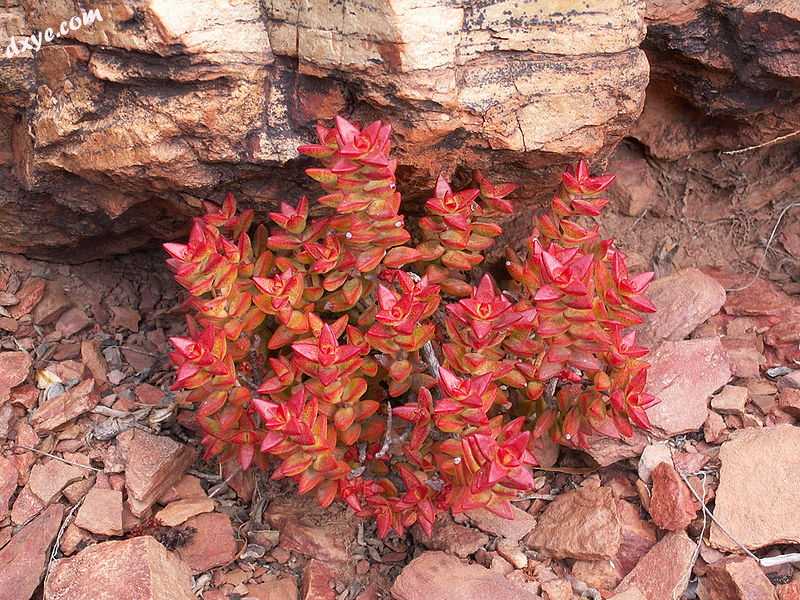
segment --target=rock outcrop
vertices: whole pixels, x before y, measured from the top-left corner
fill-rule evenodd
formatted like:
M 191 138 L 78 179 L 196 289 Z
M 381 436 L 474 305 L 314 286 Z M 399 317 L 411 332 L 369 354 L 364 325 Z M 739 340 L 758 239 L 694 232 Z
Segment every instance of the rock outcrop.
M 761 2 L 753 0 L 646 0 L 647 35 L 643 45 L 652 71 L 644 111 L 608 168 L 621 175 L 611 195 L 629 215 L 639 216 L 649 208 L 637 231 L 625 237 L 628 247 L 643 253 L 653 251 L 653 239 L 659 240 L 655 255 L 660 249 L 676 256 L 675 265 L 726 264 L 734 255 L 757 264 L 762 248 L 778 213 L 800 190 L 800 44 L 796 33 L 800 23 L 800 13 L 795 2 Z M 785 217 L 778 241 L 795 260 L 800 254 L 800 221 L 793 210 Z M 786 277 L 796 274 L 790 261 L 769 261 L 770 270 L 783 271 Z M 759 257 L 752 260 L 748 252 L 758 253 Z
M 476 167 L 529 184 L 523 195 L 533 202 L 555 185 L 558 171 L 579 156 L 606 157 L 641 113 L 649 69 L 639 45 L 645 33 L 641 0 L 605 0 L 602 5 L 563 11 L 558 3 L 444 0 L 415 4 L 388 2 L 294 3 L 276 0 L 170 2 L 166 0 L 103 3 L 100 17 L 33 51 L 10 52 L 0 71 L 0 250 L 75 260 L 124 251 L 177 233 L 203 198 L 219 199 L 228 190 L 263 210 L 303 189 L 305 161 L 297 159 L 295 147 L 312 139 L 314 122 L 342 113 L 360 120 L 382 118 L 395 124 L 399 163 L 409 194 L 429 189 L 436 174 L 460 166 Z M 21 38 L 83 14 L 78 0 L 10 0 L 0 14 L 0 29 L 21 48 Z

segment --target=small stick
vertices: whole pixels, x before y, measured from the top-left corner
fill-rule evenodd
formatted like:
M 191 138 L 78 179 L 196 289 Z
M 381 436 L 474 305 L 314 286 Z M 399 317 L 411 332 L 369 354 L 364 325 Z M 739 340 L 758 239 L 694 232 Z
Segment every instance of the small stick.
M 794 202 L 783 208 L 772 230 L 764 250 L 760 263 L 756 272 L 748 283 L 740 287 L 734 288 L 726 288 L 725 292 L 733 292 L 742 291 L 750 287 L 757 280 L 761 273 L 765 264 L 767 255 L 782 220 L 785 215 L 791 208 L 800 206 L 800 202 Z
M 707 514 L 705 510 L 703 512 L 703 523 L 701 532 L 698 538 L 697 545 L 693 553 L 692 558 L 688 567 L 687 581 L 691 574 L 693 569 L 700 554 L 701 548 L 707 525 Z M 702 495 L 703 501 L 700 503 L 704 505 L 706 494 L 706 473 L 702 473 Z M 687 486 L 692 491 L 692 487 L 687 484 Z M 677 599 L 673 593 L 673 600 Z
M 425 343 L 421 349 L 421 354 L 423 361 L 427 364 L 430 374 L 435 378 L 439 377 L 440 364 L 437 357 L 431 341 Z
M 72 521 L 72 518 L 77 509 L 81 506 L 86 496 L 84 496 L 70 509 L 62 523 L 52 548 L 45 573 L 44 584 L 45 589 L 46 589 L 53 562 L 59 549 L 61 540 L 66 529 Z
M 39 450 L 35 448 L 19 444 L 15 444 L 15 447 L 43 455 L 64 463 L 81 468 L 98 472 L 103 472 L 103 470 L 90 466 L 85 465 L 71 461 L 43 451 Z
M 218 484 L 209 492 L 208 497 L 212 498 L 226 488 L 228 483 L 237 475 L 242 471 L 239 469 L 235 469 L 225 480 Z
M 772 557 L 763 558 L 758 561 L 762 567 L 767 568 L 781 565 L 789 563 L 800 563 L 800 553 L 791 553 Z
M 704 500 L 697 493 L 690 484 L 688 480 L 683 473 L 678 470 L 676 470 L 681 478 L 687 486 L 692 495 L 698 500 L 704 513 L 710 518 L 713 523 L 717 525 L 724 534 L 739 547 L 742 551 L 755 560 L 760 563 L 760 559 L 729 533 L 718 521 L 707 507 Z
M 769 146 L 789 138 L 796 136 L 800 134 L 800 130 L 799 130 L 783 135 L 763 143 L 734 150 L 721 152 L 721 154 L 728 155 L 734 155 L 765 147 Z
M 534 500 L 553 501 L 558 497 L 556 495 L 548 494 L 542 494 L 532 493 L 530 494 L 525 494 L 514 499 L 515 500 Z
M 388 453 L 391 444 L 392 428 L 392 407 L 390 402 L 387 402 L 388 407 L 386 431 L 383 443 L 381 448 L 377 454 L 376 452 L 375 458 L 384 458 Z

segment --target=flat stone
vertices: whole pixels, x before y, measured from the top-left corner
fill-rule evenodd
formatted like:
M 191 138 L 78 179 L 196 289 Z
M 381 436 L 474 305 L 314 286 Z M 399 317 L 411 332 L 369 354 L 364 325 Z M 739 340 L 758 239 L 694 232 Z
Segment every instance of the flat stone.
M 76 307 L 69 309 L 60 316 L 55 325 L 57 331 L 65 338 L 67 338 L 78 333 L 89 326 L 92 322 L 83 310 Z
M 757 347 L 758 339 L 754 333 L 752 336 L 745 338 L 736 338 L 726 337 L 722 338 L 722 344 L 729 359 L 734 376 L 743 378 L 758 377 L 762 366 L 766 364 L 766 359 Z
M 193 475 L 186 474 L 176 483 L 169 488 L 158 500 L 159 504 L 166 505 L 176 500 L 194 498 L 206 498 L 207 494 L 201 484 L 200 479 Z
M 585 561 L 577 560 L 572 567 L 572 576 L 587 585 L 602 591 L 607 591 L 612 590 L 622 581 L 622 576 L 613 560 Z
M 46 281 L 40 278 L 32 277 L 25 281 L 16 294 L 18 301 L 8 312 L 13 319 L 18 319 L 30 313 L 43 297 L 46 286 Z
M 108 366 L 105 359 L 99 349 L 98 343 L 93 340 L 82 340 L 80 347 L 81 359 L 98 384 L 108 384 L 108 379 L 107 375 L 108 371 Z
M 200 514 L 211 512 L 215 509 L 215 503 L 211 498 L 193 498 L 178 500 L 169 504 L 163 509 L 156 513 L 156 518 L 162 525 L 174 527 L 183 523 L 190 518 Z
M 678 341 L 665 341 L 647 360 L 652 364 L 648 374 L 647 391 L 660 399 L 660 403 L 647 410 L 648 417 L 654 427 L 668 437 L 701 429 L 708 415 L 708 400 L 712 393 L 728 383 L 732 376 L 730 368 L 718 337 Z
M 59 548 L 65 556 L 71 556 L 84 547 L 95 540 L 90 533 L 76 526 L 74 522 L 69 524 L 62 534 L 59 545 Z
M 430 550 L 440 550 L 464 558 L 472 554 L 489 542 L 489 537 L 480 531 L 455 523 L 448 515 L 440 514 L 435 522 L 431 536 L 427 536 L 419 526 L 412 527 L 412 533 L 415 541 Z
M 25 524 L 41 512 L 47 506 L 30 489 L 29 485 L 26 485 L 18 494 L 12 507 L 11 514 L 12 523 L 19 525 Z
M 486 509 L 478 509 L 466 511 L 467 515 L 476 527 L 482 531 L 494 535 L 502 537 L 511 541 L 519 541 L 533 529 L 536 525 L 536 518 L 524 511 L 513 505 L 512 506 L 513 519 L 506 519 L 497 515 Z
M 425 552 L 409 563 L 396 579 L 391 589 L 392 597 L 396 600 L 474 600 L 478 598 L 490 598 L 494 600 L 539 600 L 539 597 L 516 585 L 508 579 L 477 564 L 465 564 L 455 557 L 441 552 Z
M 699 325 L 720 311 L 726 300 L 726 293 L 722 285 L 710 276 L 695 268 L 688 268 L 654 281 L 649 286 L 646 293 L 656 307 L 656 312 L 648 315 L 646 322 L 639 328 L 639 342 L 648 347 L 658 346 L 663 340 L 677 341 L 685 338 Z
M 2 549 L 10 540 L 12 536 L 12 526 L 6 526 L 4 527 L 0 527 L 0 549 Z
M 71 304 L 71 302 L 64 292 L 63 287 L 54 281 L 48 281 L 41 301 L 37 304 L 33 310 L 33 321 L 38 325 L 47 325 L 57 320 L 61 315 Z
M 528 565 L 528 560 L 526 555 L 521 548 L 518 542 L 514 542 L 503 538 L 498 541 L 496 548 L 498 554 L 512 565 L 514 569 L 523 569 Z
M 759 278 L 754 281 L 747 289 L 728 293 L 726 299 L 724 310 L 727 314 L 742 316 L 777 316 L 793 305 L 793 299 L 782 291 L 772 282 Z
M 335 600 L 337 596 L 332 585 L 335 581 L 335 574 L 327 564 L 320 560 L 312 559 L 307 562 L 303 571 L 302 580 L 302 594 L 303 600 Z
M 81 479 L 87 474 L 87 470 L 53 459 L 48 462 L 34 465 L 28 483 L 32 492 L 45 504 L 50 504 L 58 497 L 66 486 Z
M 747 429 L 736 432 L 720 449 L 720 483 L 716 492 L 714 515 L 737 540 L 751 550 L 777 544 L 800 543 L 800 522 L 796 510 L 800 503 L 800 486 L 796 485 L 800 478 L 800 427 L 789 425 L 779 425 L 763 429 Z M 724 551 L 737 551 L 737 547 L 717 526 L 712 524 L 709 541 L 712 546 Z
M 800 389 L 786 387 L 781 390 L 777 400 L 777 406 L 783 411 L 797 418 L 800 418 Z
M 606 436 L 595 435 L 589 436 L 589 447 L 583 450 L 587 454 L 600 466 L 604 467 L 626 459 L 640 456 L 649 441 L 647 435 L 638 429 L 635 429 L 632 438 L 617 439 Z
M 653 480 L 649 510 L 655 524 L 662 529 L 671 531 L 684 530 L 696 516 L 699 508 L 688 487 L 679 476 L 672 464 L 662 462 L 653 470 L 652 475 Z
M 749 397 L 749 392 L 747 387 L 730 385 L 726 385 L 722 390 L 711 399 L 711 407 L 717 412 L 724 415 L 729 414 L 744 415 L 745 411 L 745 406 Z
M 619 594 L 635 587 L 640 591 L 647 600 L 666 600 L 674 598 L 680 598 L 686 589 L 691 571 L 692 561 L 696 545 L 684 532 L 674 532 L 666 535 L 643 557 L 636 566 L 623 580 L 614 592 Z
M 15 463 L 1 455 L 0 456 L 0 522 L 3 522 L 9 511 L 9 502 L 18 487 L 18 472 L 16 468 Z
M 158 498 L 182 477 L 194 460 L 195 456 L 194 450 L 165 436 L 156 436 L 137 429 L 120 435 L 118 439 L 125 448 L 127 456 L 126 473 L 126 488 L 128 492 L 128 503 L 134 515 L 141 517 Z
M 131 332 L 136 333 L 139 329 L 139 324 L 141 317 L 137 311 L 128 307 L 120 306 L 111 306 L 112 318 L 111 326 L 117 329 L 126 329 Z
M 622 499 L 616 501 L 621 524 L 621 541 L 618 553 L 614 557 L 613 562 L 622 577 L 628 574 L 636 565 L 639 561 L 657 542 L 656 527 L 651 523 L 640 518 L 640 508 Z
M 631 587 L 625 591 L 614 595 L 609 598 L 609 600 L 650 600 L 636 587 Z
M 145 405 L 156 406 L 160 404 L 165 395 L 165 393 L 160 389 L 150 384 L 143 383 L 135 387 L 135 392 L 137 399 L 140 403 Z
M 30 355 L 26 352 L 22 351 L 14 351 L 12 352 L 0 352 L 0 405 L 7 398 L 11 389 L 25 381 L 31 368 L 32 362 Z
M 185 522 L 185 527 L 193 527 L 196 531 L 187 543 L 176 549 L 179 556 L 189 565 L 194 573 L 200 573 L 229 563 L 235 559 L 238 553 L 238 546 L 235 539 L 230 517 L 221 513 L 206 513 L 192 517 Z
M 727 435 L 727 427 L 725 421 L 721 415 L 713 411 L 709 411 L 707 419 L 703 426 L 703 432 L 705 441 L 711 444 L 723 442 Z
M 99 488 L 96 486 L 87 493 L 74 521 L 76 526 L 96 534 L 108 536 L 123 535 L 123 497 L 121 492 L 116 490 Z
M 71 558 L 57 560 L 46 584 L 45 595 L 48 600 L 196 600 L 192 590 L 192 578 L 190 568 L 151 536 L 140 536 L 126 540 L 106 542 L 90 546 Z
M 10 433 L 12 430 L 12 426 L 16 418 L 14 408 L 9 404 L 0 405 L 0 439 L 4 440 L 10 437 Z
M 313 498 L 303 497 L 286 500 L 273 501 L 264 517 L 268 524 L 281 532 L 279 545 L 284 549 L 326 562 L 347 562 L 351 559 L 349 549 L 356 537 L 357 521 L 350 511 L 340 513 L 332 518 L 329 512 L 320 508 Z
M 527 540 L 530 547 L 537 549 L 554 558 L 572 558 L 588 560 L 611 559 L 617 554 L 621 541 L 621 525 L 617 505 L 610 487 L 593 488 L 585 487 L 560 494 L 542 513 L 537 525 Z
M 38 406 L 39 392 L 35 385 L 29 384 L 24 384 L 15 388 L 11 393 L 9 402 L 14 405 L 25 407 L 27 412 Z
M 776 586 L 777 596 L 778 600 L 800 600 L 800 579 L 786 584 Z
M 83 414 L 93 409 L 99 402 L 100 398 L 94 389 L 94 378 L 89 378 L 58 396 L 46 402 L 31 415 L 31 424 L 37 433 L 53 431 Z
M 298 594 L 297 585 L 293 577 L 288 576 L 274 579 L 263 583 L 257 584 L 247 583 L 247 594 L 244 598 L 255 600 L 297 600 Z
M 49 507 L 38 517 L 15 534 L 11 539 L 0 551 L 0 600 L 29 600 L 40 585 L 48 560 L 50 548 L 60 528 L 64 510 L 60 503 Z
M 730 557 L 708 565 L 705 575 L 699 579 L 697 594 L 700 600 L 775 600 L 776 596 L 775 588 L 756 561 L 749 557 Z
M 665 462 L 671 465 L 673 464 L 672 455 L 669 447 L 666 442 L 659 442 L 661 443 L 651 444 L 644 448 L 639 461 L 637 470 L 640 479 L 645 482 L 649 482 L 652 470 L 661 463 Z
M 69 485 L 64 488 L 63 493 L 64 497 L 68 500 L 70 504 L 75 504 L 88 493 L 89 490 L 94 486 L 95 480 L 92 478 L 85 478 Z
M 564 579 L 552 579 L 541 584 L 541 590 L 545 599 L 550 600 L 573 600 L 572 585 Z

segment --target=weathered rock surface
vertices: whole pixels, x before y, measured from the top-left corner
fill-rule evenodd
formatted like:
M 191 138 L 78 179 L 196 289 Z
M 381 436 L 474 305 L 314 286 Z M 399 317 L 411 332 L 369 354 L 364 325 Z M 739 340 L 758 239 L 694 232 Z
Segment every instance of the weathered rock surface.
M 39 407 L 31 416 L 31 424 L 37 432 L 43 432 L 52 431 L 94 408 L 98 403 L 100 398 L 98 393 L 94 390 L 94 379 L 89 378 L 55 398 L 49 400 Z
M 689 153 L 710 149 L 730 149 L 764 142 L 796 129 L 800 93 L 798 43 L 794 36 L 800 17 L 793 3 L 727 2 L 723 0 L 695 0 L 691 2 L 674 2 L 670 0 L 648 0 L 646 14 L 648 33 L 645 44 L 655 83 L 681 82 L 671 88 L 675 114 L 680 116 L 674 121 L 653 121 L 639 127 L 641 139 L 660 155 L 675 158 Z M 676 139 L 686 140 L 687 147 L 675 146 Z M 682 129 L 689 130 L 696 135 L 684 137 Z
M 31 471 L 28 484 L 32 492 L 45 504 L 49 504 L 58 497 L 63 489 L 68 485 L 84 477 L 86 470 L 54 459 L 48 462 L 36 464 Z
M 217 197 L 231 188 L 249 203 L 272 203 L 298 190 L 305 162 L 296 159 L 295 147 L 310 140 L 315 121 L 343 112 L 360 119 L 381 117 L 396 124 L 400 164 L 409 168 L 411 189 L 430 187 L 432 175 L 459 162 L 528 180 L 531 196 L 557 183 L 557 171 L 577 155 L 604 157 L 633 124 L 642 107 L 649 68 L 639 45 L 646 31 L 639 0 L 609 0 L 600 7 L 575 6 L 573 10 L 531 0 L 511 4 L 437 1 L 411 5 L 380 2 L 373 5 L 309 4 L 299 11 L 291 3 L 248 0 L 219 7 L 210 0 L 186 4 L 150 0 L 135 7 L 117 4 L 100 7 L 102 20 L 84 26 L 32 55 L 27 51 L 4 62 L 0 75 L 5 84 L 0 95 L 0 249 L 73 260 L 121 251 L 173 234 L 197 206 L 197 197 Z M 6 24 L 9 36 L 40 31 L 80 13 L 78 0 L 24 0 L 15 5 Z M 56 249 L 77 246 L 67 257 Z
M 433 550 L 441 550 L 459 557 L 464 558 L 474 553 L 489 542 L 489 537 L 481 531 L 455 523 L 451 518 L 444 516 L 439 516 L 435 523 L 430 538 L 416 525 L 412 530 L 415 540 L 424 547 Z
M 280 546 L 290 551 L 327 562 L 345 562 L 351 557 L 348 548 L 355 539 L 357 526 L 354 516 L 349 512 L 341 512 L 335 516 L 324 510 L 311 498 L 304 497 L 299 499 L 286 499 L 273 502 L 264 516 L 267 523 L 281 531 Z
M 64 511 L 59 503 L 46 509 L 40 516 L 16 533 L 12 538 L 0 551 L 0 600 L 27 600 L 31 598 L 43 577 L 49 555 L 49 550 L 59 530 Z
M 721 414 L 728 414 L 743 415 L 746 403 L 749 397 L 749 393 L 746 387 L 740 386 L 726 385 L 719 393 L 712 398 L 711 403 L 711 407 L 717 412 Z
M 778 600 L 800 600 L 800 581 L 793 581 L 787 584 L 779 585 L 776 588 Z
M 619 549 L 621 541 L 621 524 L 617 506 L 611 489 L 607 487 L 595 488 L 586 487 L 560 494 L 542 513 L 532 534 L 527 540 L 530 546 L 556 558 L 572 558 L 592 560 L 613 558 Z
M 425 552 L 406 566 L 395 581 L 391 589 L 392 597 L 396 600 L 471 600 L 484 597 L 496 600 L 537 600 L 538 597 L 518 586 L 499 574 L 476 564 L 465 564 L 458 559 L 442 552 Z
M 800 428 L 788 424 L 770 428 L 741 430 L 722 446 L 720 452 L 721 467 L 720 484 L 716 492 L 714 515 L 739 542 L 751 549 L 782 543 L 800 543 L 800 524 L 795 507 L 800 505 L 800 489 L 795 483 L 800 479 Z M 737 547 L 716 525 L 711 525 L 709 542 L 712 546 L 724 551 L 736 551 Z
M 726 262 L 740 249 L 743 239 L 756 253 L 762 237 L 768 236 L 774 220 L 770 218 L 800 191 L 800 169 L 797 164 L 800 136 L 792 135 L 800 129 L 800 63 L 796 33 L 800 19 L 794 2 L 761 2 L 742 0 L 646 0 L 648 34 L 643 45 L 652 71 L 645 107 L 625 144 L 633 158 L 621 157 L 626 164 L 635 163 L 637 170 L 657 179 L 650 210 L 639 226 L 648 232 L 629 244 L 639 252 L 655 239 L 667 241 L 667 247 L 679 236 L 677 267 Z M 739 294 L 766 305 L 767 298 L 760 298 L 756 285 Z M 736 212 L 748 220 L 747 232 L 729 223 Z M 635 181 L 620 179 L 619 185 L 635 189 L 644 176 Z M 774 259 L 767 267 L 792 272 Z M 794 250 L 799 253 L 795 234 Z
M 482 531 L 505 538 L 511 541 L 519 541 L 535 527 L 536 523 L 536 518 L 515 506 L 512 505 L 513 519 L 505 519 L 485 509 L 477 509 L 466 512 L 476 527 Z
M 137 429 L 119 436 L 121 443 L 125 446 L 127 454 L 126 477 L 125 482 L 128 493 L 128 503 L 134 515 L 141 515 L 166 491 L 182 477 L 185 471 L 192 463 L 196 455 L 192 449 L 165 436 L 155 436 Z
M 57 561 L 48 579 L 45 591 L 45 600 L 193 600 L 191 572 L 187 565 L 150 536 L 142 536 L 120 541 L 110 541 L 88 547 L 72 558 Z
M 174 501 L 161 510 L 156 515 L 156 519 L 165 526 L 174 527 L 183 523 L 188 519 L 199 514 L 207 513 L 213 511 L 215 507 L 215 502 L 209 498 L 189 498 Z
M 0 403 L 7 399 L 12 388 L 24 382 L 28 375 L 32 362 L 30 355 L 26 352 L 22 351 L 16 351 L 14 352 L 0 352 Z
M 325 562 L 315 559 L 311 559 L 307 563 L 303 570 L 302 579 L 302 592 L 303 600 L 335 600 L 336 594 L 332 585 L 336 576 L 334 572 Z
M 74 521 L 75 525 L 96 534 L 110 536 L 123 534 L 123 499 L 122 492 L 117 490 L 94 487 L 87 493 Z
M 667 437 L 701 429 L 708 415 L 708 402 L 711 394 L 726 384 L 732 376 L 728 361 L 718 337 L 676 341 L 665 341 L 648 359 L 652 366 L 648 374 L 647 391 L 662 401 L 646 411 L 653 426 Z
M 670 598 L 679 598 L 686 589 L 691 571 L 691 563 L 695 548 L 694 542 L 683 532 L 669 533 L 657 543 L 639 562 L 636 566 L 623 580 L 617 588 L 617 593 L 625 592 L 631 588 L 637 588 L 647 600 L 664 600 Z
M 185 526 L 196 530 L 188 542 L 177 549 L 178 554 L 192 569 L 195 574 L 231 562 L 236 557 L 238 550 L 238 545 L 235 539 L 230 517 L 221 513 L 204 513 L 193 517 L 185 521 Z
M 666 442 L 659 442 L 661 443 L 651 444 L 644 448 L 639 459 L 637 471 L 640 479 L 646 483 L 650 481 L 652 472 L 659 464 L 664 463 L 673 464 L 672 454 L 670 448 Z
M 661 529 L 672 531 L 684 530 L 695 517 L 699 508 L 688 487 L 681 479 L 673 466 L 668 463 L 661 463 L 652 471 L 652 489 L 650 502 L 648 507 L 654 523 Z
M 0 454 L 0 522 L 7 516 L 9 508 L 9 502 L 17 487 L 18 473 L 15 464 L 10 460 Z
M 724 288 L 715 279 L 695 268 L 690 268 L 653 281 L 647 290 L 647 295 L 657 308 L 656 312 L 648 316 L 646 323 L 639 328 L 639 342 L 649 347 L 654 347 L 664 340 L 678 341 L 686 337 L 699 325 L 718 312 L 724 304 L 726 296 Z
M 621 524 L 621 541 L 619 550 L 613 562 L 621 576 L 627 575 L 636 565 L 639 561 L 657 542 L 656 528 L 650 522 L 643 520 L 640 516 L 638 507 L 623 500 L 617 500 L 616 502 Z
M 636 428 L 631 438 L 616 439 L 600 435 L 593 435 L 589 437 L 589 448 L 584 450 L 591 458 L 601 466 L 607 466 L 624 459 L 640 456 L 642 452 L 648 443 L 648 436 Z
M 697 594 L 700 600 L 776 600 L 775 588 L 754 559 L 747 557 L 731 557 L 716 562 L 708 566 L 705 576 L 700 578 Z

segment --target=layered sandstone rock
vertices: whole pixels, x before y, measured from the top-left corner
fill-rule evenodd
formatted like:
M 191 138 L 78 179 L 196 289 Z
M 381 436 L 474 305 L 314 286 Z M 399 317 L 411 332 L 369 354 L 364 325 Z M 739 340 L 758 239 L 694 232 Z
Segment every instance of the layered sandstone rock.
M 399 159 L 406 192 L 423 194 L 438 171 L 452 172 L 456 166 L 478 167 L 528 185 L 522 194 L 532 203 L 556 183 L 558 171 L 579 156 L 606 157 L 640 114 L 648 77 L 648 64 L 638 47 L 645 33 L 641 0 L 606 0 L 568 11 L 564 2 L 432 0 L 420 3 L 373 0 L 292 3 L 285 0 L 198 0 L 188 3 L 114 0 L 100 5 L 102 19 L 2 63 L 0 77 L 0 249 L 74 261 L 125 250 L 176 234 L 203 197 L 218 199 L 227 189 L 262 209 L 303 189 L 305 162 L 296 158 L 295 146 L 312 138 L 314 122 L 341 112 L 358 119 L 382 118 L 395 124 Z M 78 0 L 13 0 L 0 9 L 0 31 L 17 37 L 58 25 L 81 13 Z

